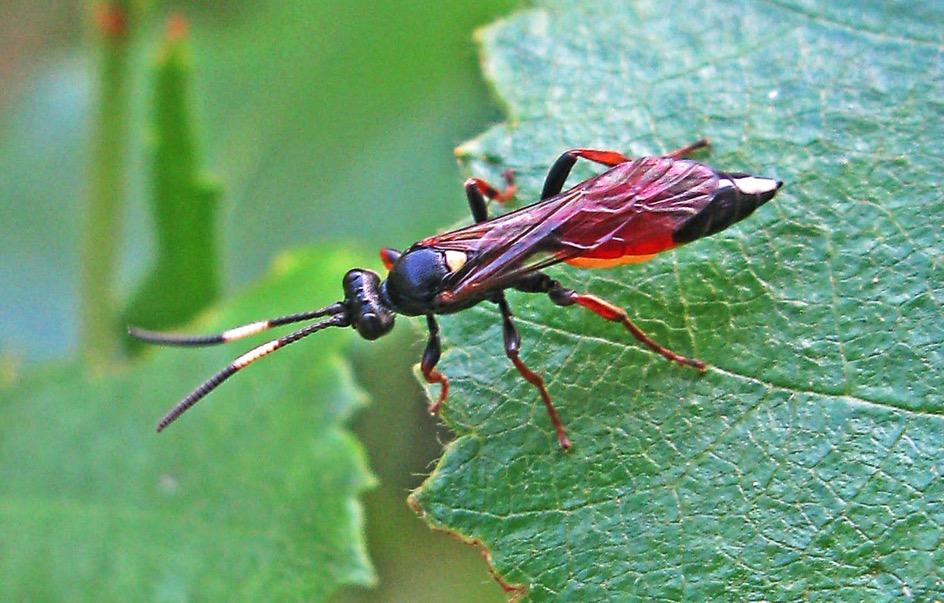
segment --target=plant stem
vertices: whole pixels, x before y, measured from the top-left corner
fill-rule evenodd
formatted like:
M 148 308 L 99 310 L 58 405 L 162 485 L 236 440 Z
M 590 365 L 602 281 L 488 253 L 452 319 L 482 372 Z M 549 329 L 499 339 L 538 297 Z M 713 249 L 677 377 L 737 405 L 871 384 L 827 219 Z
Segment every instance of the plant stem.
M 80 290 L 81 325 L 80 344 L 83 356 L 92 368 L 103 368 L 118 352 L 117 306 L 115 296 L 115 277 L 118 266 L 118 250 L 122 229 L 123 205 L 126 189 L 126 161 L 128 146 L 129 58 L 130 0 L 110 0 L 93 4 L 96 24 L 95 36 L 98 47 L 98 94 L 93 125 L 91 163 L 88 176 L 88 196 L 82 235 Z

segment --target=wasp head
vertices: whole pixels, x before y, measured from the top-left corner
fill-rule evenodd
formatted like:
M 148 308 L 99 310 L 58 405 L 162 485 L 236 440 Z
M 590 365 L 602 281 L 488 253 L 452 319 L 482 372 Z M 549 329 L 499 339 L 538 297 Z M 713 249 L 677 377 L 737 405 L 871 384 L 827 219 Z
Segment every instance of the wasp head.
M 368 340 L 374 340 L 388 333 L 394 327 L 395 313 L 381 293 L 380 278 L 374 271 L 359 269 L 354 269 L 347 272 L 343 278 L 344 302 L 352 325 L 362 337 Z

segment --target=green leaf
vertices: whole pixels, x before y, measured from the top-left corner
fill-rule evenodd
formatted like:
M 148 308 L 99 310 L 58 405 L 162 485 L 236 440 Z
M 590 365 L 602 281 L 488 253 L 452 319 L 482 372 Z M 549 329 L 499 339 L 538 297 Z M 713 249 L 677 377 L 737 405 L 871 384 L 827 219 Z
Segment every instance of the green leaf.
M 413 499 L 430 523 L 483 543 L 503 580 L 526 589 L 531 600 L 929 600 L 944 592 L 944 358 L 942 205 L 944 64 L 941 5 L 868 2 L 743 1 L 735 3 L 642 0 L 634 3 L 545 2 L 483 31 L 485 71 L 507 105 L 511 120 L 463 147 L 474 173 L 496 179 L 502 168 L 516 168 L 525 199 L 534 199 L 548 166 L 567 147 L 617 148 L 635 155 L 657 154 L 707 135 L 714 145 L 702 159 L 718 167 L 779 177 L 788 183 L 778 198 L 732 229 L 640 265 L 605 271 L 551 270 L 566 284 L 617 301 L 658 341 L 713 365 L 704 376 L 670 364 L 641 347 L 628 333 L 577 308 L 561 309 L 536 296 L 508 295 L 522 335 L 522 360 L 544 375 L 575 447 L 562 454 L 539 398 L 503 358 L 499 317 L 489 304 L 443 321 L 446 350 L 441 367 L 454 386 L 444 416 L 461 435 Z M 570 182 L 590 173 L 586 166 Z
M 155 98 L 153 110 L 153 141 L 151 208 L 157 235 L 157 256 L 153 267 L 129 303 L 126 312 L 126 322 L 156 329 L 167 329 L 187 321 L 217 298 L 220 287 L 216 211 L 220 195 L 219 187 L 209 183 L 201 176 L 192 121 L 189 82 L 191 74 L 187 47 L 183 37 L 186 24 L 179 17 L 172 20 L 155 72 Z
M 363 402 L 340 355 L 353 333 L 341 329 L 325 331 L 260 362 L 231 379 L 161 435 L 152 432 L 158 417 L 190 389 L 253 344 L 244 342 L 220 348 L 156 350 L 126 372 L 92 380 L 75 363 L 49 369 L 26 377 L 0 395 L 0 523 L 0 600 L 323 600 L 342 584 L 371 584 L 374 578 L 364 547 L 360 506 L 354 497 L 372 483 L 360 447 L 341 426 Z M 200 320 L 196 330 L 209 331 L 289 311 L 324 306 L 337 298 L 340 276 L 356 259 L 349 253 L 314 250 L 281 257 L 271 278 Z

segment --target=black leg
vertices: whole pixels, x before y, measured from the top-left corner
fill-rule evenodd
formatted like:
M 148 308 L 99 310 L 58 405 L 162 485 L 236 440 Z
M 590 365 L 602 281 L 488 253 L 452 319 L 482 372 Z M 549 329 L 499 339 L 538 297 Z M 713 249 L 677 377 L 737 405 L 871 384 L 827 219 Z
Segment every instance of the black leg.
M 519 290 L 528 293 L 547 293 L 553 290 L 564 288 L 560 282 L 541 272 L 534 272 L 524 277 L 515 283 L 514 287 Z
M 560 446 L 565 451 L 571 449 L 571 444 L 544 384 L 543 378 L 530 370 L 519 358 L 520 342 L 520 337 L 512 320 L 512 314 L 503 293 L 501 293 L 496 300 L 501 312 L 503 321 L 503 331 L 504 345 L 506 354 L 523 378 L 537 388 L 553 425 L 556 431 Z
M 506 182 L 506 187 L 503 191 L 499 191 L 482 179 L 476 178 L 469 178 L 465 184 L 465 188 L 471 212 L 476 223 L 487 221 L 487 198 L 503 203 L 512 198 L 516 191 L 512 170 L 507 170 L 504 174 Z M 439 336 L 439 327 L 433 315 L 427 313 L 427 322 L 430 335 L 421 363 L 421 369 L 425 378 L 428 383 L 439 383 L 441 387 L 440 398 L 429 406 L 429 414 L 437 414 L 446 400 L 448 393 L 448 381 L 446 377 L 434 368 L 441 356 L 441 344 Z M 386 264 L 389 260 L 388 270 L 399 255 L 398 251 L 385 249 L 380 253 Z
M 509 169 L 504 172 L 503 176 L 506 182 L 506 188 L 500 191 L 482 179 L 474 177 L 467 179 L 464 186 L 472 215 L 477 224 L 488 219 L 486 198 L 504 203 L 513 198 L 516 191 L 516 187 L 514 182 L 513 171 Z
M 421 369 L 425 379 L 429 384 L 440 383 L 441 389 L 439 399 L 428 407 L 429 413 L 433 415 L 438 413 L 447 397 L 449 388 L 447 378 L 434 368 L 441 356 L 441 345 L 438 324 L 432 314 L 427 314 L 427 323 L 429 331 L 429 339 L 421 361 Z

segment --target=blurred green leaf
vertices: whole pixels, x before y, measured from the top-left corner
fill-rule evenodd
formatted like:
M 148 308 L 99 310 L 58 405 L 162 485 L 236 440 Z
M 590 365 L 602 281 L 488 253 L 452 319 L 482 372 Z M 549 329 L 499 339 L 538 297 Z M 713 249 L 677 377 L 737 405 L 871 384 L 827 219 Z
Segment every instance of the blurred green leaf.
M 0 523 L 5 527 L 0 544 L 0 598 L 7 600 L 323 600 L 342 584 L 369 584 L 375 579 L 364 549 L 361 510 L 354 497 L 372 483 L 359 445 L 340 427 L 362 401 L 340 356 L 352 333 L 338 328 L 286 349 L 235 377 L 160 436 L 153 434 L 154 423 L 172 403 L 251 344 L 197 350 L 179 349 L 158 350 L 121 374 L 91 381 L 76 364 L 61 365 L 23 378 L 0 396 Z M 212 330 L 285 312 L 324 305 L 337 299 L 339 276 L 358 258 L 341 251 L 311 250 L 281 257 L 269 279 L 199 321 L 198 330 Z
M 464 214 L 464 202 L 454 194 L 459 188 L 452 149 L 498 116 L 480 79 L 471 32 L 517 0 L 406 0 L 360 3 L 337 0 L 296 0 L 269 3 L 225 22 L 225 27 L 203 27 L 194 38 L 206 102 L 201 107 L 212 143 L 207 150 L 214 170 L 226 183 L 234 204 L 225 221 L 230 233 L 224 243 L 224 258 L 239 258 L 226 265 L 236 282 L 244 281 L 266 264 L 268 256 L 293 241 L 340 240 L 355 237 L 372 246 L 404 246 Z
M 191 71 L 186 43 L 183 36 L 186 23 L 179 17 L 171 20 L 168 37 L 160 54 L 155 72 L 155 97 L 153 111 L 153 154 L 151 172 L 152 185 L 151 208 L 157 235 L 157 254 L 154 266 L 129 303 L 125 313 L 127 322 L 155 329 L 166 329 L 185 322 L 217 298 L 220 290 L 216 211 L 220 195 L 220 188 L 207 182 L 201 175 L 191 113 L 190 84 Z
M 779 177 L 788 183 L 779 197 L 741 225 L 643 265 L 595 272 L 554 269 L 565 283 L 622 303 L 657 340 L 713 365 L 704 377 L 667 363 L 638 345 L 626 332 L 578 309 L 557 309 L 548 300 L 511 293 L 523 340 L 522 359 L 544 374 L 575 447 L 562 454 L 538 397 L 503 358 L 499 315 L 487 305 L 445 320 L 443 369 L 455 385 L 444 415 L 463 436 L 451 445 L 434 474 L 413 496 L 429 522 L 485 544 L 499 575 L 527 589 L 531 600 L 930 600 L 944 593 L 944 411 L 942 283 L 944 205 L 942 201 L 944 64 L 941 5 L 870 2 L 663 2 L 646 0 L 623 4 L 547 1 L 483 32 L 486 72 L 508 106 L 510 121 L 463 147 L 475 173 L 496 179 L 505 166 L 518 170 L 525 199 L 534 198 L 549 164 L 567 147 L 617 148 L 636 155 L 661 153 L 705 135 L 712 139 L 711 165 Z
M 224 3 L 186 3 L 187 15 L 193 19 L 191 42 L 197 74 L 194 97 L 205 167 L 226 186 L 226 203 L 220 214 L 224 288 L 255 281 L 279 250 L 314 241 L 356 239 L 371 247 L 405 245 L 464 214 L 464 201 L 454 196 L 458 186 L 451 148 L 499 116 L 479 78 L 470 31 L 515 4 L 518 0 L 388 0 L 363 4 L 333 0 L 228 1 Z M 0 344 L 35 359 L 62 356 L 74 338 L 74 277 L 79 268 L 74 252 L 83 191 L 81 166 L 88 162 L 85 121 L 90 111 L 89 68 L 80 49 L 41 56 L 44 66 L 23 86 L 22 99 L 0 116 L 0 208 L 0 281 L 0 304 L 12 311 L 0 313 Z M 135 77 L 132 93 L 129 193 L 121 291 L 132 291 L 150 265 L 149 180 L 145 130 L 152 88 L 146 78 Z M 154 26 L 134 38 L 132 73 L 145 73 L 160 29 Z

